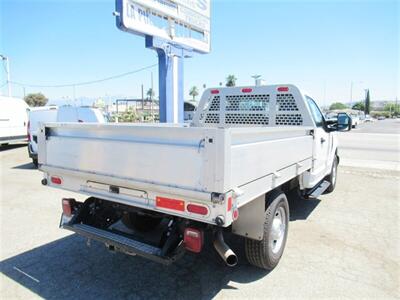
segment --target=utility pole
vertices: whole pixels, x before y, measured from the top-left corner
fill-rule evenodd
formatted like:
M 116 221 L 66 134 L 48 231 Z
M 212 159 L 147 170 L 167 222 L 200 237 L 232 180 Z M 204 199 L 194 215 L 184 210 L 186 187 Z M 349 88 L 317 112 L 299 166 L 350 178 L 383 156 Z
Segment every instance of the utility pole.
M 142 101 L 142 113 L 144 110 L 144 87 L 142 83 L 141 87 Z
M 352 108 L 352 102 L 353 98 L 352 100 L 353 96 L 353 86 L 354 82 L 352 81 L 351 81 L 350 96 L 350 108 Z
M 8 97 L 11 97 L 11 86 L 10 73 L 9 58 L 5 56 L 0 54 L 0 58 L 4 61 L 6 62 L 7 81 L 8 93 Z
M 153 102 L 153 91 L 154 93 L 153 86 L 153 72 L 151 72 L 151 90 L 152 92 L 150 96 L 151 98 L 151 116 L 154 122 Z

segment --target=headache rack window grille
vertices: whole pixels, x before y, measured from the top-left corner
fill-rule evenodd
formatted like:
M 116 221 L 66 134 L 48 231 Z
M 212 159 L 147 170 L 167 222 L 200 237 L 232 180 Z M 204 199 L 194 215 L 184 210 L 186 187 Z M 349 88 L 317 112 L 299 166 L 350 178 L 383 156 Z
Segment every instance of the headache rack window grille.
M 277 94 L 276 99 L 276 103 L 277 111 L 297 111 L 299 110 L 296 103 L 294 96 L 291 94 Z
M 301 114 L 278 114 L 276 115 L 275 124 L 277 125 L 281 125 L 298 126 L 303 125 L 303 119 Z
M 295 88 L 288 92 L 277 92 L 276 87 L 267 88 L 259 87 L 255 87 L 252 92 L 244 92 L 242 87 L 236 88 L 222 88 L 218 90 L 216 94 L 210 93 L 201 105 L 198 118 L 193 122 L 198 126 L 229 128 L 230 127 L 245 127 L 258 126 L 262 127 L 269 126 L 308 126 L 312 125 L 312 120 L 304 113 L 307 109 L 305 105 L 301 94 Z
M 225 109 L 225 124 L 246 126 L 247 125 L 269 125 L 269 100 L 270 96 L 261 94 L 249 94 L 247 95 L 230 95 L 226 96 Z
M 218 94 L 217 96 L 213 96 L 209 98 L 207 103 L 205 104 L 203 112 L 200 115 L 199 121 L 204 124 L 219 124 L 220 103 L 220 97 Z

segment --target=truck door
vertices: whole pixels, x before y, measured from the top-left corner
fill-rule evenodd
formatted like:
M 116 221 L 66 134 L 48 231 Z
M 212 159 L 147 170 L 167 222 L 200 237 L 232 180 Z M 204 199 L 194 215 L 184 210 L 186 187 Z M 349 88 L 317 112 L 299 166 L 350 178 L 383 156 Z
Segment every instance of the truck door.
M 314 134 L 314 148 L 313 167 L 312 174 L 315 180 L 319 181 L 326 175 L 328 166 L 328 161 L 330 145 L 330 135 L 325 126 L 324 122 L 324 118 L 318 106 L 312 98 L 306 96 L 307 102 L 313 119 L 315 123 L 316 127 Z

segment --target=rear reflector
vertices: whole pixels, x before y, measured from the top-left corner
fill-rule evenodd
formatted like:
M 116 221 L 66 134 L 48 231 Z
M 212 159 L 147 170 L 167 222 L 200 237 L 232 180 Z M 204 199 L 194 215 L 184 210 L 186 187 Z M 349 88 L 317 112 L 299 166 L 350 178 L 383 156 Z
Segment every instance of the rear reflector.
M 51 176 L 51 182 L 58 185 L 62 184 L 62 181 L 60 177 L 55 176 Z
M 289 91 L 289 87 L 279 87 L 276 89 L 280 92 L 285 92 Z
M 68 217 L 70 217 L 72 214 L 73 210 L 73 206 L 75 203 L 75 199 L 71 198 L 63 198 L 62 200 L 62 204 L 63 214 Z
M 208 208 L 206 206 L 195 204 L 188 204 L 187 206 L 187 210 L 188 212 L 203 215 L 208 215 Z
M 180 211 L 184 211 L 185 209 L 185 202 L 182 200 L 173 199 L 161 197 L 156 197 L 156 206 L 161 208 L 165 208 Z
M 219 90 L 215 89 L 213 90 L 211 90 L 211 94 L 219 94 Z
M 191 228 L 186 228 L 184 232 L 184 245 L 186 249 L 192 252 L 197 253 L 201 252 L 203 244 L 203 231 L 197 229 Z
M 231 211 L 232 207 L 232 197 L 229 197 L 228 200 L 227 206 L 227 210 L 228 212 Z
M 243 88 L 242 91 L 244 93 L 248 93 L 252 92 L 252 88 Z

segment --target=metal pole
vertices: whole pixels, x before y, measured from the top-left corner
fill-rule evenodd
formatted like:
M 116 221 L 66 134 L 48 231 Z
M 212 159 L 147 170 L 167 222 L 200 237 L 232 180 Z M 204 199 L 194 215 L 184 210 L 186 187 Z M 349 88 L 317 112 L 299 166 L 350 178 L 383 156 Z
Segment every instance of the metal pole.
M 176 46 L 164 40 L 150 36 L 146 36 L 146 47 L 156 51 L 158 55 L 159 65 L 159 102 L 160 106 L 159 110 L 160 114 L 160 122 L 179 123 L 183 123 L 183 61 L 184 57 L 187 57 L 191 50 L 185 49 Z
M 154 121 L 154 117 L 153 106 L 153 95 L 151 95 L 151 116 L 153 121 Z M 152 93 L 154 92 L 153 85 L 153 72 L 151 72 L 151 87 Z
M 352 107 L 352 103 L 353 93 L 353 81 L 351 81 L 350 97 L 350 109 Z
M 144 87 L 142 83 L 141 87 L 142 99 L 142 113 L 144 110 Z
M 7 80 L 8 92 L 8 96 L 11 97 L 11 87 L 10 72 L 9 59 L 10 58 L 6 57 L 6 62 L 7 76 Z

